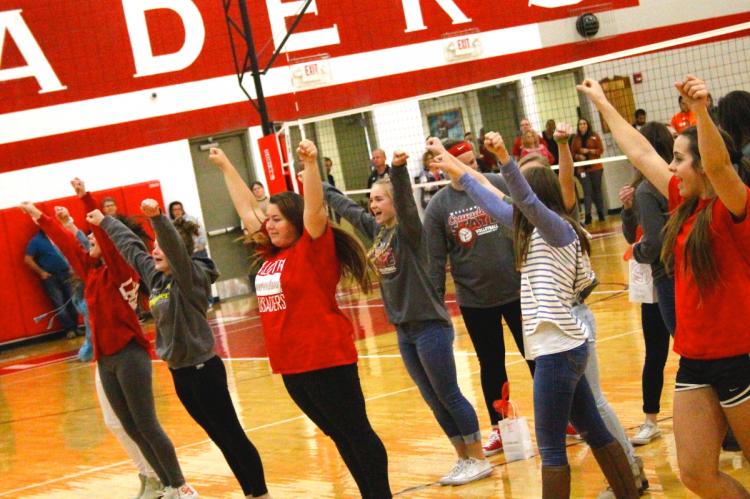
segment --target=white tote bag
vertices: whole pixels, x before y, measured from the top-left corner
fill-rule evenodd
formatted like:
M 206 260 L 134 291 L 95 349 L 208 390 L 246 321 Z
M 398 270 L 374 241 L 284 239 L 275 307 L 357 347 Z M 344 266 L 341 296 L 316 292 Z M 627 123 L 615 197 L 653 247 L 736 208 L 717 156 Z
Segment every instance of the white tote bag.
M 630 258 L 629 263 L 629 301 L 636 303 L 648 303 L 650 304 L 657 303 L 657 297 L 654 286 L 653 278 L 650 265 L 636 262 L 634 258 Z
M 526 417 L 516 417 L 513 409 L 513 416 L 503 419 L 499 421 L 499 426 L 503 447 L 504 456 L 507 462 L 529 459 L 535 455 L 534 447 L 531 440 L 528 421 Z

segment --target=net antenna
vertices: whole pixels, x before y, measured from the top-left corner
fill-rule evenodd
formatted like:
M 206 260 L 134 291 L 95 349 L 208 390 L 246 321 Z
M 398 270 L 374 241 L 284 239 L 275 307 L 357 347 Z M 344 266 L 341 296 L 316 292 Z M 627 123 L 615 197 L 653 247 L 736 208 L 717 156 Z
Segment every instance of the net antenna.
M 271 55 L 265 67 L 260 70 L 259 58 L 267 49 L 273 41 L 272 37 L 260 51 L 256 51 L 250 21 L 246 0 L 222 0 L 235 70 L 240 88 L 247 97 L 252 106 L 259 113 L 264 136 L 275 132 L 273 122 L 269 120 L 265 97 L 263 91 L 261 77 L 268 72 L 283 49 L 289 38 L 296 29 L 313 0 L 307 0 L 297 13 L 295 18 L 284 37 Z M 256 96 L 255 100 L 245 86 L 245 77 L 248 73 L 252 75 Z M 239 10 L 239 20 L 236 14 Z M 233 8 L 236 3 L 237 9 Z

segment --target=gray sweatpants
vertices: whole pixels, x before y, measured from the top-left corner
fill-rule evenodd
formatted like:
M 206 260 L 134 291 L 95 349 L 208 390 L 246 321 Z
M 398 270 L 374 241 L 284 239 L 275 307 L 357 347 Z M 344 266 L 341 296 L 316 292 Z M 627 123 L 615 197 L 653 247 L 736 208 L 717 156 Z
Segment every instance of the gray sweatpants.
M 98 359 L 99 373 L 104 390 L 112 408 L 127 434 L 136 444 L 163 484 L 177 488 L 185 483 L 172 442 L 161 427 L 156 415 L 152 389 L 152 365 L 148 353 L 133 340 L 126 347 L 113 355 L 103 356 Z

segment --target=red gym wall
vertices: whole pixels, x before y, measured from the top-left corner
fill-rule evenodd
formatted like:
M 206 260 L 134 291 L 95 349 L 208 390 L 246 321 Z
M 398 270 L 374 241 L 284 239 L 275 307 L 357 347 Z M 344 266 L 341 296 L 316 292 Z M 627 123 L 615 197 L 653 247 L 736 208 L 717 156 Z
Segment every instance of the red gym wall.
M 51 329 L 47 330 L 48 319 L 35 323 L 33 318 L 51 310 L 52 306 L 43 291 L 37 275 L 23 263 L 26 247 L 30 239 L 37 232 L 37 227 L 29 217 L 16 208 L 0 210 L 0 283 L 0 301 L 3 305 L 3 311 L 0 332 L 0 344 L 59 330 L 59 324 L 55 321 Z M 140 216 L 140 204 L 143 199 L 150 198 L 155 199 L 164 206 L 160 183 L 156 181 L 152 181 L 93 192 L 94 197 L 99 201 L 107 196 L 113 197 L 118 205 L 118 213 L 131 216 Z M 50 216 L 54 216 L 54 206 L 67 207 L 79 228 L 86 232 L 90 229 L 85 221 L 84 207 L 76 196 L 69 197 L 36 203 L 37 207 Z M 153 238 L 150 224 L 145 220 L 143 225 Z

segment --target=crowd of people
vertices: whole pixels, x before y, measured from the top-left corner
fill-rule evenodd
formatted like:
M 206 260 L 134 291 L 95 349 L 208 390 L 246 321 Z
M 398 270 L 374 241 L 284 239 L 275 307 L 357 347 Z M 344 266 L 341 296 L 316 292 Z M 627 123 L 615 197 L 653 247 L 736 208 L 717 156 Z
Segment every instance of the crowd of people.
M 598 281 L 591 264 L 590 224 L 593 204 L 601 221 L 605 216 L 601 190 L 603 143 L 585 118 L 574 126 L 548 121 L 541 137 L 526 119 L 510 148 L 497 132 L 482 133 L 480 148 L 468 140 L 427 139 L 423 160 L 426 181 L 448 180 L 447 187 L 422 193 L 423 221 L 419 214 L 407 168 L 408 154 L 396 150 L 389 166 L 384 151 L 374 150 L 368 208 L 364 208 L 334 187 L 331 176 L 321 178 L 316 144 L 306 139 L 297 146 L 304 197 L 288 191 L 267 197 L 262 185 L 247 186 L 222 150 L 212 147 L 208 159 L 220 172 L 255 251 L 255 289 L 269 360 L 293 401 L 334 443 L 364 498 L 390 498 L 387 447 L 370 424 L 358 372 L 352 322 L 337 305 L 336 290 L 341 280 L 369 293 L 375 277 L 407 371 L 456 454 L 456 460 L 438 482 L 453 487 L 485 478 L 494 472 L 488 457 L 504 450 L 498 426 L 503 417 L 494 405 L 507 378 L 502 320 L 507 324 L 533 378 L 534 421 L 544 498 L 570 498 L 571 478 L 565 436 L 576 431 L 589 446 L 610 488 L 599 497 L 636 498 L 650 487 L 633 445 L 646 445 L 661 434 L 657 424 L 670 336 L 680 357 L 673 403 L 674 432 L 680 476 L 686 488 L 703 497 L 749 497 L 741 484 L 718 469 L 719 453 L 729 427 L 746 458 L 750 451 L 750 327 L 736 320 L 737 310 L 750 310 L 750 295 L 741 292 L 750 282 L 747 168 L 750 151 L 750 92 L 731 92 L 712 110 L 706 83 L 690 75 L 676 85 L 682 107 L 676 139 L 666 125 L 646 121 L 646 112 L 637 111 L 635 124 L 622 118 L 596 81 L 586 80 L 576 88 L 594 105 L 640 176 L 621 190 L 623 230 L 635 261 L 650 266 L 657 300 L 641 305 L 646 355 L 642 373 L 644 425 L 629 439 L 600 387 L 595 318 L 586 301 Z M 20 205 L 41 227 L 27 253 L 41 279 L 67 282 L 75 274 L 77 286 L 54 293 L 80 297 L 78 311 L 85 315 L 105 419 L 140 470 L 141 497 L 192 498 L 199 494 L 184 479 L 174 448 L 156 418 L 151 387 L 150 347 L 136 316 L 139 287 L 145 287 L 156 325 L 156 354 L 167 362 L 178 397 L 190 415 L 219 447 L 246 497 L 269 497 L 260 456 L 237 419 L 206 315 L 217 269 L 206 253 L 205 235 L 179 202 L 170 203 L 166 217 L 156 200 L 145 199 L 140 207 L 157 235 L 153 248 L 127 223 L 95 201 L 78 178 L 71 185 L 85 207 L 92 234 L 83 236 L 64 209 L 49 217 L 30 203 Z M 487 419 L 485 424 L 458 385 L 453 349 L 454 325 L 444 303 L 448 263 L 456 288 L 456 300 L 479 361 Z M 372 241 L 366 250 L 360 240 L 331 221 L 331 210 Z M 584 222 L 579 221 L 576 176 L 586 194 Z M 75 310 L 66 308 L 66 328 L 75 331 Z M 499 173 L 482 173 L 480 158 L 495 164 Z M 595 160 L 578 169 L 575 161 Z M 483 442 L 481 426 L 490 428 Z

